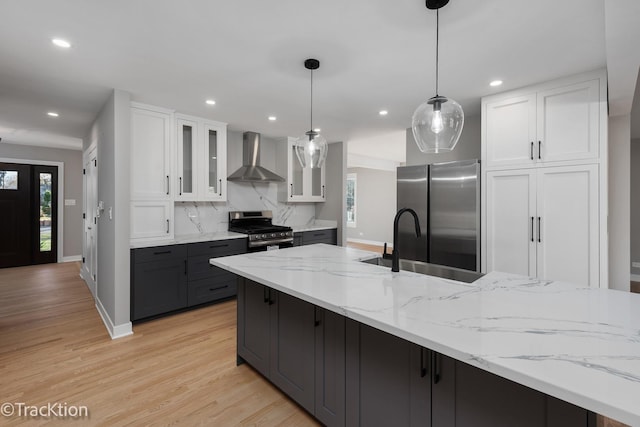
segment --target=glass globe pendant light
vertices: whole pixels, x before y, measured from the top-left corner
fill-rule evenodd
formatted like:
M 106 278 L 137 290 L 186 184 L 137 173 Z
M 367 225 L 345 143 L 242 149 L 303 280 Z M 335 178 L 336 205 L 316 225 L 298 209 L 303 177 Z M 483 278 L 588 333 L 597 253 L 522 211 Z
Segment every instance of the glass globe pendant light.
M 439 9 L 447 4 L 450 0 L 426 0 L 426 8 L 436 10 L 437 23 L 436 36 L 436 95 L 419 106 L 415 111 L 412 118 L 412 131 L 418 147 L 423 153 L 437 153 L 450 151 L 454 149 L 460 137 L 464 122 L 464 113 L 461 106 L 454 100 L 438 94 L 439 60 Z
M 313 71 L 319 68 L 320 64 L 318 59 L 306 59 L 304 63 L 305 68 L 311 71 L 311 99 L 310 130 L 297 139 L 295 146 L 295 153 L 302 167 L 321 168 L 326 158 L 328 146 L 325 138 L 314 130 L 313 123 Z

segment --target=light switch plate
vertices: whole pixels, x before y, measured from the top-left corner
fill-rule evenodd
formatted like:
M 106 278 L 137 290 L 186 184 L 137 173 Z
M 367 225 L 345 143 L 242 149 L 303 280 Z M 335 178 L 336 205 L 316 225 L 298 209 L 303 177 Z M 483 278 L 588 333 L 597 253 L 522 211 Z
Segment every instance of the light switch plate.
M 76 204 L 76 200 L 74 199 L 65 199 L 64 201 L 64 205 L 67 206 L 75 206 Z

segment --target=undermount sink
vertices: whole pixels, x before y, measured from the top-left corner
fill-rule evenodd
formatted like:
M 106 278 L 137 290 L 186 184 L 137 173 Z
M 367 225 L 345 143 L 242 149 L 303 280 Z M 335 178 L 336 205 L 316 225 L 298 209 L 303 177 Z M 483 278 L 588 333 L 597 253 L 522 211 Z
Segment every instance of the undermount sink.
M 399 266 L 400 270 L 413 272 L 426 275 L 449 279 L 466 283 L 471 283 L 483 276 L 483 273 L 451 267 L 417 261 L 413 260 L 399 259 Z M 385 259 L 381 257 L 370 259 L 361 261 L 362 262 L 391 268 L 392 262 L 390 259 Z

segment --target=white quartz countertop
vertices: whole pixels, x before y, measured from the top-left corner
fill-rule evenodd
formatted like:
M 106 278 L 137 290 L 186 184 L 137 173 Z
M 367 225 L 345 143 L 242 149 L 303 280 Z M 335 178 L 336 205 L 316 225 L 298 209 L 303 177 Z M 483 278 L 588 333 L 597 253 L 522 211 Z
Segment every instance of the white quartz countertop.
M 470 284 L 407 272 L 392 273 L 390 269 L 357 261 L 378 256 L 372 252 L 321 244 L 211 259 L 211 264 L 428 348 L 584 408 L 634 426 L 640 426 L 640 295 L 612 290 L 586 288 L 566 283 L 540 280 L 498 272 L 493 272 Z
M 150 241 L 134 241 L 130 243 L 130 249 L 170 245 L 192 243 L 221 240 L 247 238 L 246 234 L 225 231 L 223 232 L 197 234 L 177 236 L 173 239 Z
M 333 229 L 337 228 L 337 221 L 321 220 L 316 220 L 310 224 L 300 225 L 293 225 L 291 226 L 294 232 L 316 231 L 319 230 Z

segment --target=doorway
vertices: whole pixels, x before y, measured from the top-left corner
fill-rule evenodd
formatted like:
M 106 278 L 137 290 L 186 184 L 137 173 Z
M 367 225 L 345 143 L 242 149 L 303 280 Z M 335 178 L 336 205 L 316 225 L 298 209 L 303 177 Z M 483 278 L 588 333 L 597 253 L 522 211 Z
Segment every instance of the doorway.
M 54 166 L 35 165 L 0 162 L 0 267 L 14 267 L 27 265 L 57 262 L 58 245 L 58 168 Z

